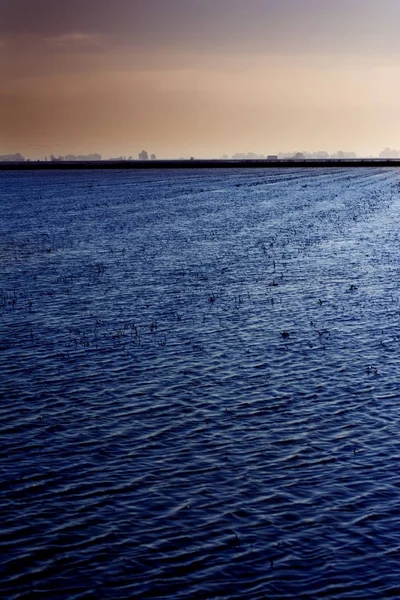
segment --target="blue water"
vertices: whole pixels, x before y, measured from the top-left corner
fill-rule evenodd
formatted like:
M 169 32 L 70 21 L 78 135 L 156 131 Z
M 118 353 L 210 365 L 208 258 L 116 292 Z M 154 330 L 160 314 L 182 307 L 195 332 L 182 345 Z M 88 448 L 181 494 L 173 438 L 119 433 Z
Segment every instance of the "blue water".
M 0 172 L 0 596 L 9 599 L 203 599 L 400 598 L 400 435 L 400 276 L 400 173 L 397 169 L 133 172 Z

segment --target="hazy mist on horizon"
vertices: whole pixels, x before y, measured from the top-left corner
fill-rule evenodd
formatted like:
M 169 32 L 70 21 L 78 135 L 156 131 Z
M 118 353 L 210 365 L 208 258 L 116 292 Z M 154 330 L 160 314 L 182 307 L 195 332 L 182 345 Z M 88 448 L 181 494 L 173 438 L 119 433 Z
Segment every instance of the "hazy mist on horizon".
M 377 155 L 385 146 L 400 147 L 400 119 L 397 100 L 400 96 L 400 37 L 397 30 L 400 19 L 400 0 L 278 0 L 147 0 L 84 0 L 0 0 L 0 154 L 19 152 L 32 158 L 53 154 L 100 152 L 103 156 L 136 155 L 143 147 L 163 158 L 185 156 L 212 157 L 239 152 L 273 153 L 300 150 L 353 151 L 360 155 Z

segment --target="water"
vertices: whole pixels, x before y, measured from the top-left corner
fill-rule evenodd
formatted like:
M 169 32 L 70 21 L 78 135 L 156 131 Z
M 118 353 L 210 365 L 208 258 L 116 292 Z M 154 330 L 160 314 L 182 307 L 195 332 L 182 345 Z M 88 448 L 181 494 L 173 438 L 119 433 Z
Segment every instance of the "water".
M 72 172 L 0 173 L 1 198 L 0 211 L 0 592 L 5 599 L 242 598 L 400 598 L 400 528 L 398 520 L 400 493 L 399 380 L 400 316 L 399 261 L 400 178 L 398 169 L 294 170 L 281 171 Z

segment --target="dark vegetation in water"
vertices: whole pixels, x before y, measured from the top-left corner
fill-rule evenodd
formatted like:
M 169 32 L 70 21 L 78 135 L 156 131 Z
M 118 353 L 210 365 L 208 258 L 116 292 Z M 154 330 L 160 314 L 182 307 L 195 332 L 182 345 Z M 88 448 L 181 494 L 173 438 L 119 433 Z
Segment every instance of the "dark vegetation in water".
M 399 176 L 396 170 L 319 170 L 274 171 L 34 172 L 0 172 L 2 195 L 0 210 L 0 594 L 7 599 L 43 598 L 227 598 L 379 598 L 398 597 L 400 452 L 398 424 L 399 329 Z

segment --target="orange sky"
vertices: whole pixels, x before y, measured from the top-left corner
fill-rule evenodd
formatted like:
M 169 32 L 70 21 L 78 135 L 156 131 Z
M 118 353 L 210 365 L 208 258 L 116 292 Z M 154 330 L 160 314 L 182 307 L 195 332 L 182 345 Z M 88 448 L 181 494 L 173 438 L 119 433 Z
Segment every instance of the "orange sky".
M 53 154 L 100 152 L 103 156 L 136 155 L 143 147 L 163 158 L 185 156 L 216 157 L 237 152 L 276 153 L 280 151 L 352 150 L 361 155 L 377 154 L 386 146 L 400 148 L 400 37 L 397 30 L 400 19 L 400 0 L 279 0 L 149 0 L 143 4 L 134 0 L 36 0 L 0 0 L 0 153 L 19 152 L 32 158 Z

